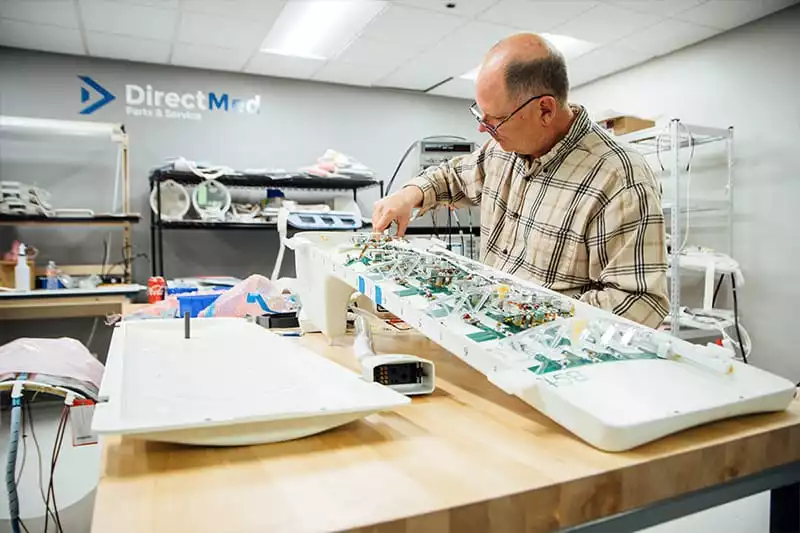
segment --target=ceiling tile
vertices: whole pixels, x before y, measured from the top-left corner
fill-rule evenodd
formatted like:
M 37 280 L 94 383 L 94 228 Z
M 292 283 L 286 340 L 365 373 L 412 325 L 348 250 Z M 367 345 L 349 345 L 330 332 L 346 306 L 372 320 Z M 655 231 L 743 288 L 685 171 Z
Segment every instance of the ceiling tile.
M 79 30 L 70 28 L 61 28 L 53 26 L 38 25 L 20 21 L 5 19 L 0 19 L 0 45 L 68 54 L 83 55 L 85 54 Z
M 645 50 L 629 48 L 615 44 L 604 46 L 575 59 L 567 62 L 571 88 L 587 83 L 593 80 L 630 67 L 648 60 L 654 55 Z
M 447 68 L 442 65 L 438 65 L 425 62 L 411 62 L 402 66 L 388 75 L 378 80 L 374 85 L 389 87 L 393 87 L 417 90 L 424 90 L 436 84 L 453 75 Z
M 171 41 L 174 33 L 178 11 L 173 9 L 98 0 L 80 0 L 80 10 L 85 29 L 91 31 L 148 38 L 165 41 Z
M 479 20 L 501 24 L 528 31 L 543 32 L 551 29 L 591 9 L 597 5 L 598 1 L 573 1 L 569 0 L 561 1 L 503 0 L 479 16 Z
M 203 14 L 186 12 L 182 14 L 178 28 L 177 41 L 182 43 L 214 46 L 222 48 L 241 49 L 246 49 L 252 52 L 262 43 L 269 29 L 264 27 L 261 23 L 238 20 Z
M 629 10 L 606 4 L 600 4 L 595 7 L 563 24 L 552 29 L 550 33 L 562 34 L 594 43 L 605 43 L 613 41 L 647 27 L 651 26 L 661 19 L 657 16 Z
M 85 32 L 90 56 L 154 63 L 167 63 L 170 50 L 170 42 L 118 35 L 90 32 Z
M 250 73 L 292 78 L 308 79 L 325 64 L 324 60 L 286 56 L 261 52 L 256 54 L 245 68 L 244 71 Z
M 798 0 L 711 0 L 703 4 L 678 14 L 677 18 L 685 21 L 725 30 L 733 28 L 794 4 Z
M 488 50 L 501 39 L 518 31 L 512 28 L 483 22 L 472 21 L 447 36 L 380 81 L 384 85 L 416 89 L 426 89 L 449 77 L 457 77 L 471 70 L 480 63 Z
M 324 81 L 347 84 L 368 86 L 380 78 L 387 74 L 386 70 L 378 67 L 351 64 L 338 61 L 329 61 L 310 78 L 319 81 Z
M 171 58 L 171 64 L 178 65 L 215 70 L 240 71 L 248 59 L 251 52 L 230 49 L 199 45 L 193 45 L 181 43 L 176 43 L 173 50 Z
M 468 19 L 395 4 L 391 4 L 366 27 L 362 33 L 363 36 L 374 37 L 402 43 L 406 42 L 423 45 L 434 43 L 457 28 L 465 24 Z
M 164 9 L 178 9 L 180 4 L 180 0 L 106 0 L 112 2 L 130 4 L 149 6 Z
M 430 10 L 469 18 L 473 18 L 483 12 L 499 0 L 397 0 L 399 3 L 423 8 Z M 449 3 L 455 4 L 454 8 L 447 8 Z
M 2 0 L 0 4 L 0 18 L 10 19 L 32 23 L 50 25 L 69 28 L 79 28 L 76 9 L 73 2 L 58 1 Z
M 616 0 L 612 3 L 618 7 L 632 10 L 666 17 L 671 16 L 696 6 L 701 3 L 708 0 Z
M 430 91 L 429 94 L 432 94 L 473 100 L 475 95 L 475 85 L 473 81 L 459 78 L 455 78 Z M 465 107 L 465 113 L 467 110 L 465 105 Z
M 238 20 L 243 20 L 265 24 L 270 24 L 274 22 L 285 4 L 284 0 L 183 0 L 181 7 L 184 12 L 198 13 Z M 263 26 L 264 36 L 268 33 L 270 26 Z
M 396 67 L 415 56 L 424 49 L 423 45 L 395 41 L 365 36 L 361 36 L 343 51 L 335 60 L 349 63 L 367 65 L 378 65 L 382 66 L 389 65 Z
M 707 27 L 672 19 L 666 19 L 653 26 L 624 38 L 616 44 L 638 49 L 657 55 L 663 55 L 708 38 L 720 32 Z

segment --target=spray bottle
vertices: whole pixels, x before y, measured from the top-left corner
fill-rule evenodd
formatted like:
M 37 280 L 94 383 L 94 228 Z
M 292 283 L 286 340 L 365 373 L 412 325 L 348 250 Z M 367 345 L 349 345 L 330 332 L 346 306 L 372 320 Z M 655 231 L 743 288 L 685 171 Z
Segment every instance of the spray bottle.
M 22 243 L 20 243 L 18 248 L 17 261 L 15 268 L 15 288 L 18 290 L 31 290 L 30 275 L 30 268 L 27 263 L 26 246 Z

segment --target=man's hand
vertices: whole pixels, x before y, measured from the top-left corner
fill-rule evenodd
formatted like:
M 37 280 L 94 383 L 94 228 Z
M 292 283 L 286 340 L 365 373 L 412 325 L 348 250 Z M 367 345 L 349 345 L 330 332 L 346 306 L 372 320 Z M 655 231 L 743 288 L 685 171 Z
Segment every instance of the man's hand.
M 373 208 L 372 221 L 373 231 L 377 233 L 382 232 L 390 226 L 393 221 L 398 224 L 397 236 L 403 236 L 409 223 L 413 209 L 422 205 L 423 197 L 422 191 L 417 186 L 409 186 L 375 203 Z

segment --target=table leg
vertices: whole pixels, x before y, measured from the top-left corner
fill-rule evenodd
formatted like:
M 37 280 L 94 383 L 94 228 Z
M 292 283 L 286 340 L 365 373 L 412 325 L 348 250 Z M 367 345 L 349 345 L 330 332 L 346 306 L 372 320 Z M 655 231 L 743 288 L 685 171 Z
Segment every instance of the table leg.
M 770 533 L 795 533 L 800 532 L 800 483 L 796 482 L 785 486 L 771 490 L 770 507 Z

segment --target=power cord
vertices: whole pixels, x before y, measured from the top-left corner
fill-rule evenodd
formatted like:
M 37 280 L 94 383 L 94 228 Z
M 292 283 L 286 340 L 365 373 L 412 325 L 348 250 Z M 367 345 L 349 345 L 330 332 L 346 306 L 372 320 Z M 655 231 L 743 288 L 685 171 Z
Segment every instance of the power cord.
M 421 141 L 439 139 L 445 139 L 466 140 L 464 137 L 448 135 L 435 135 L 433 136 L 428 136 L 418 140 L 415 140 L 406 150 L 395 169 L 385 190 L 383 197 L 385 197 L 389 195 L 394 182 L 399 172 L 406 160 L 408 156 L 418 144 Z
M 734 274 L 730 274 L 730 278 L 732 287 L 733 304 L 734 318 L 734 324 L 743 360 L 744 363 L 748 364 L 747 356 L 742 337 L 741 329 L 739 324 L 738 305 L 737 290 L 735 276 Z

